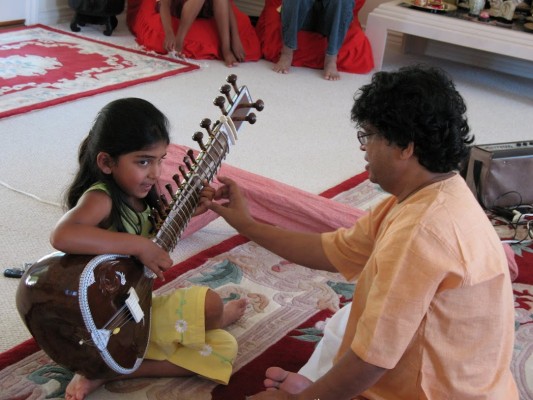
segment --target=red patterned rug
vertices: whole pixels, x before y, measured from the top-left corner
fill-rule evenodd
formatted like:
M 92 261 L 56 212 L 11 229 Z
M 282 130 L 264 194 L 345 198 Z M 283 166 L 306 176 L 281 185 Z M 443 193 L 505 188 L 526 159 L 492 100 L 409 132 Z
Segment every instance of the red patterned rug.
M 162 56 L 150 54 L 89 39 L 42 25 L 37 25 L 17 29 L 0 31 L 0 118 L 6 117 L 100 93 L 162 78 L 197 69 L 196 65 Z
M 239 349 L 234 373 L 228 386 L 217 385 L 200 378 L 158 379 L 138 379 L 113 382 L 95 392 L 91 399 L 148 399 L 241 400 L 263 389 L 264 371 L 268 366 L 277 365 L 292 371 L 298 371 L 308 359 L 322 335 L 322 328 L 326 319 L 351 298 L 353 286 L 335 274 L 313 271 L 287 262 L 240 236 L 235 236 L 177 265 L 167 272 L 167 284 L 157 287 L 156 293 L 164 293 L 174 288 L 197 284 L 208 285 L 226 299 L 246 296 L 250 302 L 244 317 L 228 329 L 238 339 Z M 72 373 L 54 364 L 38 347 L 32 339 L 0 355 L 0 399 L 22 399 L 61 398 Z M 533 361 L 533 320 L 532 316 L 533 296 L 533 249 L 529 243 L 514 247 L 520 274 L 514 285 L 516 316 L 516 342 L 512 369 L 520 389 L 522 400 L 533 399 L 531 368 Z M 339 202 L 365 209 L 386 195 L 366 179 L 366 174 L 361 174 L 322 194 Z

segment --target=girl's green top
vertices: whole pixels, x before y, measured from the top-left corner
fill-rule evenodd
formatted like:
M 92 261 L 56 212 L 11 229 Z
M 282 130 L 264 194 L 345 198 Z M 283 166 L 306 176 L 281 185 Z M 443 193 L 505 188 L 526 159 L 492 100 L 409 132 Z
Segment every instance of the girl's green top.
M 124 204 L 121 209 L 121 220 L 126 232 L 139 235 L 146 237 L 151 237 L 153 234 L 153 225 L 149 218 L 151 214 L 150 208 L 147 204 L 145 210 L 141 212 L 137 212 L 131 208 Z M 103 182 L 97 182 L 90 187 L 86 192 L 96 190 L 100 190 L 109 195 L 110 193 L 107 185 Z M 113 231 L 117 231 L 117 227 L 114 224 L 107 229 Z

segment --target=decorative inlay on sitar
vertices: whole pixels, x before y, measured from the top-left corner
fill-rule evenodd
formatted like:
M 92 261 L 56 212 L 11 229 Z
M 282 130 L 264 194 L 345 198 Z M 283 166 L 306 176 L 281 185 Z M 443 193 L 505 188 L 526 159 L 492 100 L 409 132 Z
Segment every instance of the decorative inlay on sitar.
M 73 255 L 56 252 L 42 258 L 25 273 L 18 288 L 16 301 L 18 310 L 28 329 L 44 352 L 57 363 L 90 379 L 111 377 L 131 373 L 137 369 L 143 360 L 149 340 L 150 328 L 152 288 L 155 274 L 133 257 L 124 255 L 108 254 L 98 256 L 86 255 Z M 174 179 L 178 187 L 175 192 L 170 185 L 166 186 L 170 199 L 161 193 L 159 208 L 153 210 L 153 221 L 157 227 L 154 242 L 167 251 L 171 251 L 176 245 L 197 207 L 204 180 L 211 181 L 237 138 L 237 134 L 243 123 L 255 123 L 257 117 L 250 109 L 262 110 L 265 104 L 260 100 L 253 102 L 246 85 L 238 88 L 236 75 L 230 75 L 220 91 L 223 96 L 217 96 L 213 103 L 220 109 L 222 116 L 213 123 L 207 118 L 201 121 L 200 125 L 207 133 L 206 142 L 201 130 L 193 135 L 201 150 L 197 156 L 190 150 Z

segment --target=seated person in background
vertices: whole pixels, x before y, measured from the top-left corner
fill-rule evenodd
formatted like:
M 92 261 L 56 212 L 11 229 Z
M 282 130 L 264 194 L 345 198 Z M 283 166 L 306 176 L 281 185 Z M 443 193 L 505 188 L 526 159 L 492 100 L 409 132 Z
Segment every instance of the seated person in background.
M 161 20 L 165 34 L 164 47 L 169 53 L 176 52 L 178 56 L 183 57 L 182 51 L 185 38 L 192 24 L 197 17 L 204 18 L 209 18 L 214 17 L 216 22 L 218 32 L 221 43 L 221 52 L 225 63 L 228 67 L 232 67 L 245 60 L 245 52 L 240 38 L 236 19 L 230 4 L 230 0 L 158 0 L 158 4 Z M 180 19 L 180 23 L 176 32 L 174 32 L 172 22 L 172 15 Z
M 340 338 L 329 369 L 312 378 L 276 367 L 267 369 L 265 384 L 267 391 L 253 396 L 253 400 L 266 399 L 302 400 L 309 399 L 332 400 L 364 399 L 429 400 L 453 399 L 518 400 L 518 391 L 510 368 L 514 342 L 514 302 L 510 275 L 503 246 L 485 213 L 458 171 L 468 155 L 473 140 L 467 120 L 465 102 L 445 73 L 439 69 L 412 65 L 393 72 L 379 72 L 355 94 L 350 116 L 360 129 L 357 136 L 366 161 L 369 179 L 391 195 L 356 221 L 352 227 L 322 234 L 292 231 L 257 221 L 249 213 L 240 189 L 232 180 L 219 176 L 218 180 L 224 184 L 214 197 L 228 199 L 224 205 L 205 199 L 203 204 L 220 215 L 241 234 L 285 259 L 310 268 L 342 273 L 348 281 L 357 281 L 351 309 L 343 308 L 338 314 L 348 313 L 345 327 L 340 322 Z
M 324 79 L 329 80 L 340 80 L 340 75 L 337 69 L 337 55 L 342 45 L 353 18 L 354 0 L 283 0 L 281 8 L 282 34 L 283 46 L 279 60 L 273 69 L 279 73 L 288 73 L 292 62 L 294 51 L 298 48 L 297 35 L 300 30 L 316 31 L 327 37 L 328 41 L 324 63 Z

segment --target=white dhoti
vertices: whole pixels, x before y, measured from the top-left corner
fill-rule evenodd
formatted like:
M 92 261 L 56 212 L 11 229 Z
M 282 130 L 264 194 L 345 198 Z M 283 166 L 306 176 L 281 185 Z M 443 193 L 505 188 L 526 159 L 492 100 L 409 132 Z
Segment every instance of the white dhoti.
M 312 381 L 315 381 L 325 374 L 332 368 L 334 359 L 337 354 L 339 348 L 345 331 L 351 308 L 351 303 L 349 303 L 334 314 L 327 322 L 324 329 L 324 333 L 323 337 L 316 347 L 308 362 L 302 367 L 298 373 L 306 377 Z

